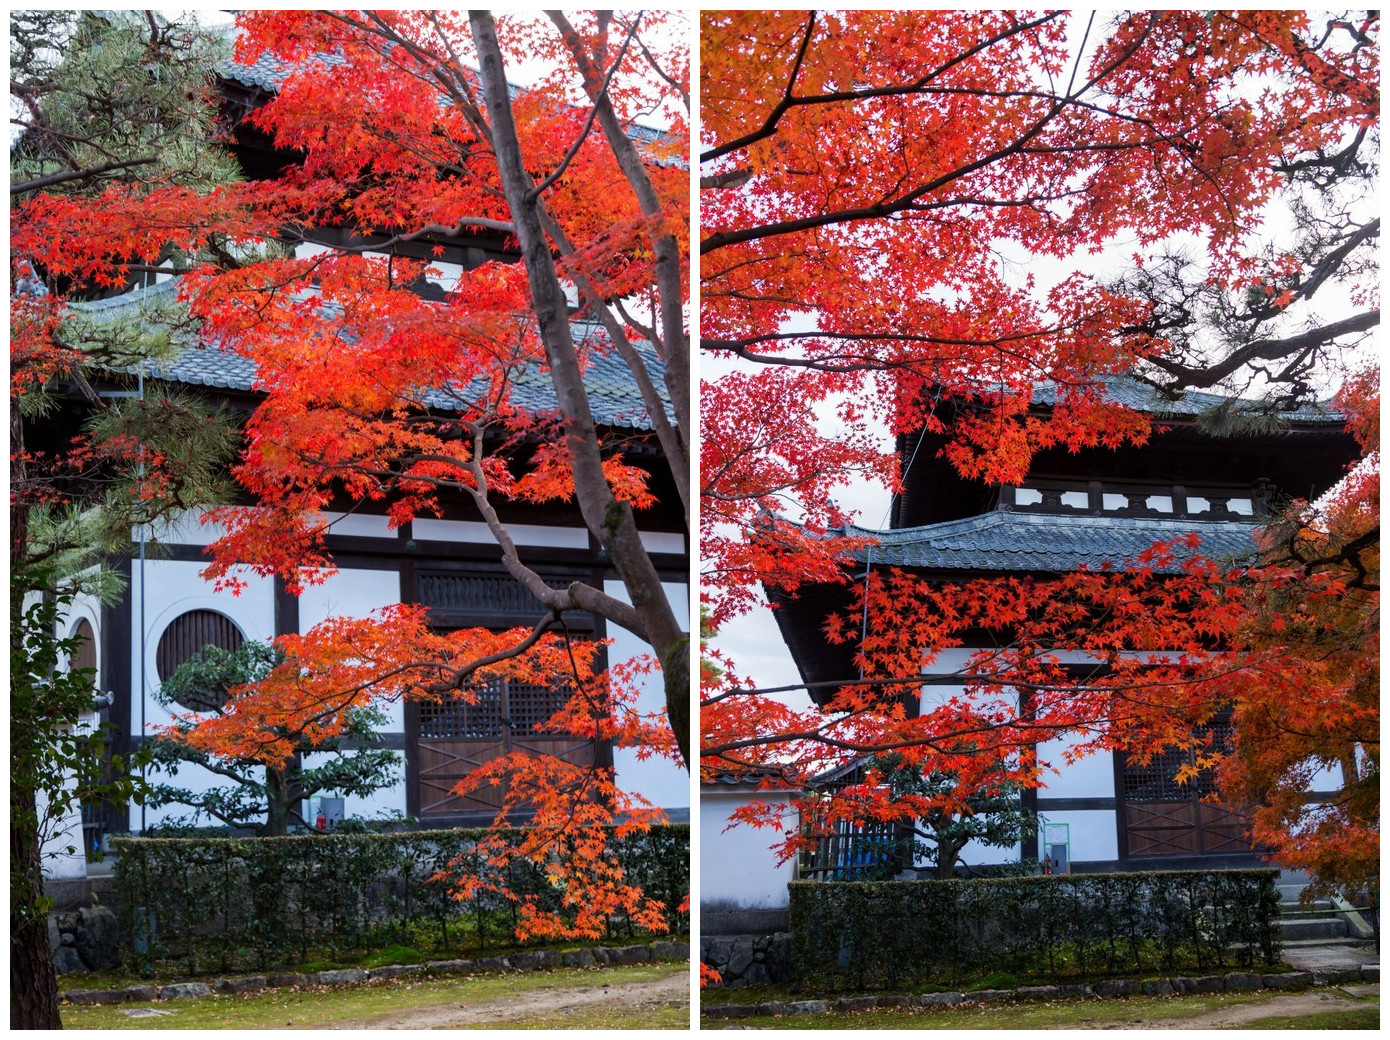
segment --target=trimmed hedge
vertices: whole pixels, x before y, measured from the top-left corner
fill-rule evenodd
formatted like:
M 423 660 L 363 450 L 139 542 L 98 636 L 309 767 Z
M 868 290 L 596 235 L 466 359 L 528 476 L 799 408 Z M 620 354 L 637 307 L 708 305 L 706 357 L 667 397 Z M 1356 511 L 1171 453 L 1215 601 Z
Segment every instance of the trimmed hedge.
M 147 969 L 153 962 L 173 960 L 192 974 L 207 970 L 269 969 L 355 953 L 397 942 L 448 950 L 515 944 L 517 904 L 492 892 L 458 902 L 433 875 L 499 874 L 475 849 L 487 830 L 471 829 L 372 834 L 206 839 L 117 839 L 116 885 L 129 965 Z M 629 879 L 666 905 L 671 931 L 683 931 L 689 923 L 676 909 L 689 886 L 689 824 L 677 824 L 634 834 L 613 844 L 612 851 Z M 541 866 L 522 859 L 501 871 L 509 892 L 538 895 L 543 909 L 560 911 L 561 897 Z M 630 921 L 611 920 L 608 936 L 635 934 Z
M 997 972 L 1032 978 L 1129 975 L 1185 969 L 1214 970 L 1279 962 L 1277 869 L 1248 869 L 1063 875 L 1005 878 L 878 882 L 794 882 L 789 886 L 794 980 L 797 987 L 825 991 L 941 985 L 958 986 Z

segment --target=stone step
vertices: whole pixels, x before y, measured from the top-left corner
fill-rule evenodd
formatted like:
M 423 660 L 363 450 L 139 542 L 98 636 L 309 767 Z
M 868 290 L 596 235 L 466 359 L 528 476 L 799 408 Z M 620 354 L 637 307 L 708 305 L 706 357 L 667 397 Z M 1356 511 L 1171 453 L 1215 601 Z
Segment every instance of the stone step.
M 1348 927 L 1345 921 L 1338 917 L 1329 916 L 1321 918 L 1287 919 L 1281 918 L 1279 923 L 1284 941 L 1331 939 L 1343 939 L 1348 937 Z
M 1280 903 L 1280 914 L 1285 917 L 1294 917 L 1311 914 L 1329 915 L 1335 911 L 1335 907 L 1330 900 L 1319 899 L 1311 902 L 1306 907 L 1296 903 Z

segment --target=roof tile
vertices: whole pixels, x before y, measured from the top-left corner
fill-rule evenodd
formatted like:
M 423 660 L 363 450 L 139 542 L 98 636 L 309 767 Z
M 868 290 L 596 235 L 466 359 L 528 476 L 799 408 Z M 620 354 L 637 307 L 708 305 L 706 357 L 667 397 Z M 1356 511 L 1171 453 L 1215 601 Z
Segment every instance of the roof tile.
M 851 526 L 844 530 L 848 536 L 876 538 L 879 544 L 851 554 L 857 562 L 929 569 L 1001 572 L 1072 572 L 1084 566 L 1095 571 L 1107 564 L 1117 568 L 1132 562 L 1157 541 L 1172 541 L 1195 532 L 1202 540 L 1197 553 L 1176 545 L 1173 553 L 1178 562 L 1197 554 L 1214 558 L 1238 560 L 1253 556 L 1255 523 L 1251 522 L 1180 520 L 1102 516 L 1081 516 L 995 511 L 971 517 L 913 528 L 879 531 Z

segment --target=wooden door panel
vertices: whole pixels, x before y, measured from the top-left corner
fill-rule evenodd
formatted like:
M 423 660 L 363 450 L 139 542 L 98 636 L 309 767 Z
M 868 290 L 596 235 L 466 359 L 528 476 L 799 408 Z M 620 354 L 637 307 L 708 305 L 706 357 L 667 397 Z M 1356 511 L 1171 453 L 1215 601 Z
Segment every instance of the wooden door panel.
M 454 794 L 452 788 L 474 770 L 509 753 L 553 756 L 582 768 L 595 765 L 600 750 L 591 739 L 544 731 L 543 727 L 568 698 L 566 690 L 531 684 L 494 681 L 477 688 L 470 699 L 459 698 L 439 703 L 412 704 L 409 708 L 416 722 L 412 754 L 415 764 L 417 813 L 421 817 L 468 813 L 495 813 L 505 801 L 506 783 L 484 786 L 462 797 Z
M 1196 854 L 1199 850 L 1197 837 L 1195 804 L 1189 802 L 1150 802 L 1146 803 L 1125 803 L 1129 856 L 1134 857 Z
M 1226 806 L 1210 803 L 1201 803 L 1199 810 L 1205 853 L 1244 853 L 1252 850 L 1249 834 L 1250 821 L 1247 816 Z

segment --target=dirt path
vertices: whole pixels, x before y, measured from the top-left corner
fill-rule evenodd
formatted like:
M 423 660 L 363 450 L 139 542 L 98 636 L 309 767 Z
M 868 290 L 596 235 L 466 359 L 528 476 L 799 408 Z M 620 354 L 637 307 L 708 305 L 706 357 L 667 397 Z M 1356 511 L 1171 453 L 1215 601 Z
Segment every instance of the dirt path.
M 504 1027 L 509 1020 L 563 1012 L 603 1004 L 611 1004 L 633 1012 L 657 1009 L 675 1004 L 685 1006 L 688 1001 L 690 984 L 687 975 L 678 973 L 656 979 L 588 987 L 543 987 L 519 993 L 507 999 L 473 1003 L 451 1002 L 432 1006 L 420 1006 L 371 1018 L 320 1024 L 311 1028 L 341 1029 L 432 1029 L 480 1025 Z
M 1366 1003 L 1354 1000 L 1346 994 L 1334 989 L 1283 995 L 1252 1003 L 1240 1004 L 1190 1017 L 1175 1019 L 1168 1018 L 1125 1022 L 1070 1023 L 1055 1028 L 1082 1029 L 1183 1029 L 1219 1029 L 1247 1025 L 1260 1019 L 1278 1016 L 1293 1016 L 1366 1007 Z M 1143 1012 L 1136 1006 L 1136 1015 Z

